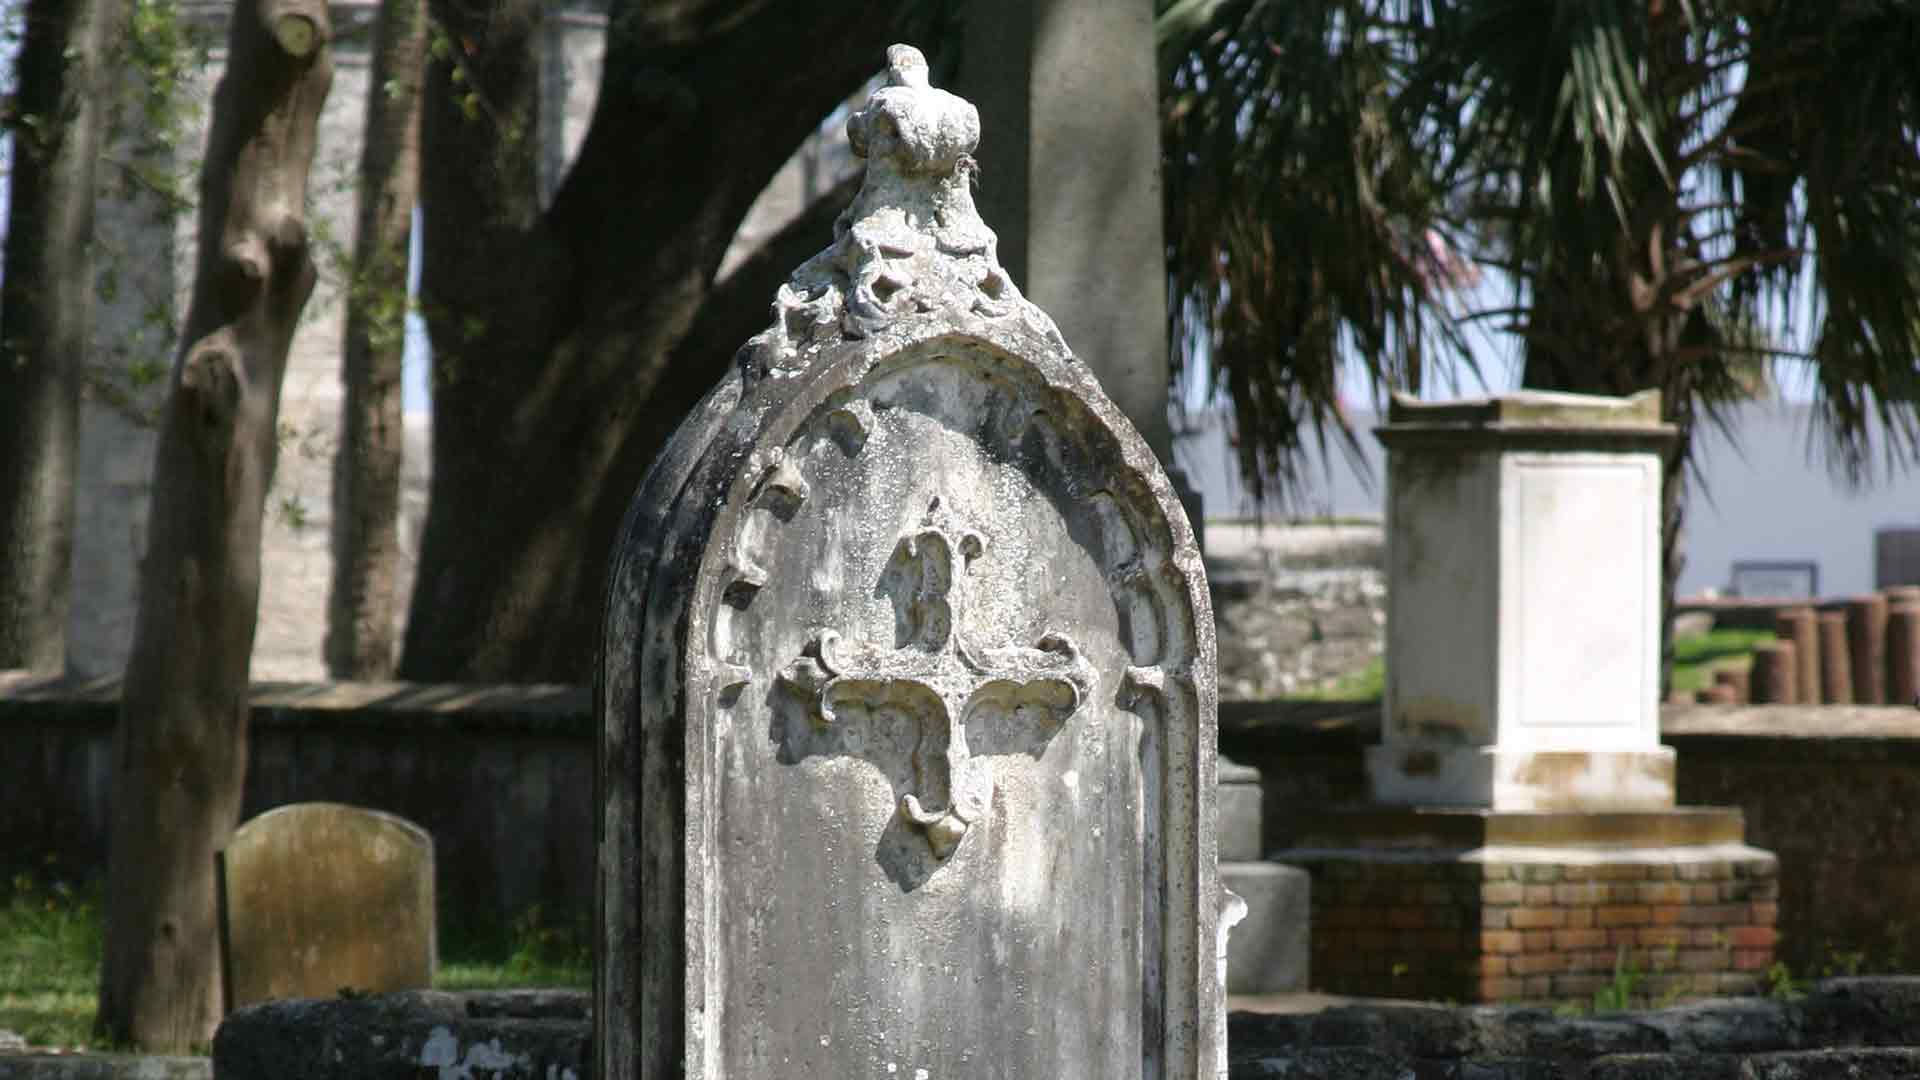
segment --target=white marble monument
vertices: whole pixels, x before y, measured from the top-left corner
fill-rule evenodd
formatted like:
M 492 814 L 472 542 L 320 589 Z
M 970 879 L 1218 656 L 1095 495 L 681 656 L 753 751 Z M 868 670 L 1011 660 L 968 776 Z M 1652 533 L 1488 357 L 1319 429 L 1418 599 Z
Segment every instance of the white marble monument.
M 1383 744 L 1369 749 L 1368 770 L 1375 800 L 1390 805 L 1479 807 L 1499 811 L 1656 810 L 1674 805 L 1674 752 L 1658 743 L 1662 461 L 1675 432 L 1660 420 L 1659 394 L 1650 391 L 1621 399 L 1528 391 L 1489 399 L 1427 403 L 1397 397 L 1379 434 L 1388 449 L 1388 609 Z

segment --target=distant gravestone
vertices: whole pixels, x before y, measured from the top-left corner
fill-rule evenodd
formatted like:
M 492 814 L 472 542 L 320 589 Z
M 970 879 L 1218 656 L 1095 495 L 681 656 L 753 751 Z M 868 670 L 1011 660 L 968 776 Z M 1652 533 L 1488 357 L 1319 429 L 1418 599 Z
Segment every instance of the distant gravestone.
M 377 992 L 430 987 L 437 960 L 433 844 L 426 830 L 391 814 L 332 803 L 303 803 L 272 809 L 239 827 L 221 855 L 221 923 L 227 1011 L 270 999 L 332 997 L 344 989 Z
M 1734 562 L 1730 573 L 1729 592 L 1739 598 L 1792 599 L 1812 600 L 1819 595 L 1818 563 L 1811 560 L 1744 560 Z
M 970 103 L 931 87 L 919 52 L 896 45 L 885 84 L 847 126 L 868 173 L 830 248 L 799 268 L 777 295 L 773 326 L 740 351 L 735 366 L 677 433 L 641 487 L 616 550 L 597 691 L 601 722 L 596 1052 L 599 1077 L 1203 1077 L 1225 1070 L 1215 838 L 1215 654 L 1205 578 L 1189 525 L 1152 454 L 1040 312 L 1009 281 L 969 192 L 979 117 Z
M 1881 589 L 1901 585 L 1920 584 L 1920 528 L 1904 527 L 1887 527 L 1876 530 L 1874 537 L 1875 589 Z

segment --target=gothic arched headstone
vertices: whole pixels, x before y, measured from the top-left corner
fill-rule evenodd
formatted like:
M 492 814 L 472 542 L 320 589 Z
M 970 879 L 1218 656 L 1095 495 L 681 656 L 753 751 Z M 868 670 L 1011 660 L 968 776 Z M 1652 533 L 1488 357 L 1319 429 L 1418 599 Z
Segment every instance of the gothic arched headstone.
M 868 173 L 830 248 L 800 267 L 777 295 L 773 321 L 680 429 L 641 487 L 617 547 L 599 670 L 601 822 L 595 1043 L 601 1077 L 1202 1077 L 1223 1067 L 1215 837 L 1215 650 L 1205 579 L 1191 531 L 1157 461 L 1053 326 L 1009 281 L 969 192 L 980 119 L 971 104 L 931 86 L 919 52 L 896 45 L 886 83 L 847 126 Z

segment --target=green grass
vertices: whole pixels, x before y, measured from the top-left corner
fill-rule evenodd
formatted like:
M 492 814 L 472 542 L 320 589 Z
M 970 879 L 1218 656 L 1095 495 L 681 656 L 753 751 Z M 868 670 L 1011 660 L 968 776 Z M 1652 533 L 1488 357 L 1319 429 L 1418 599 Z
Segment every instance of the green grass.
M 102 929 L 98 890 L 77 891 L 63 882 L 44 883 L 23 872 L 0 890 L 0 1028 L 20 1033 L 30 1045 L 72 1047 L 90 1045 L 102 941 Z
M 1758 644 L 1774 639 L 1774 634 L 1768 631 L 1722 629 L 1675 639 L 1674 690 L 1691 693 L 1712 684 L 1715 670 L 1724 667 L 1744 668 L 1750 665 L 1753 651 Z M 1362 669 L 1295 693 L 1290 697 L 1307 700 L 1363 700 L 1380 698 L 1384 692 L 1384 657 L 1376 657 Z
M 1299 699 L 1314 700 L 1365 700 L 1381 698 L 1384 694 L 1384 657 L 1376 656 L 1364 668 L 1300 691 L 1292 696 Z
M 1691 693 L 1712 685 L 1715 670 L 1722 668 L 1745 668 L 1750 666 L 1752 653 L 1758 644 L 1773 640 L 1775 635 L 1771 631 L 1751 630 L 1717 629 L 1706 633 L 1675 638 L 1672 690 Z
M 23 873 L 0 885 L 0 1029 L 15 1031 L 36 1047 L 97 1048 L 92 1034 L 103 936 L 102 910 L 98 886 L 82 889 Z M 524 987 L 588 988 L 591 984 L 590 936 L 584 919 L 553 921 L 536 906 L 510 924 L 442 933 L 442 959 L 434 986 L 445 991 Z
M 515 987 L 548 987 L 589 988 L 592 978 L 590 927 L 584 918 L 552 921 L 538 904 L 533 906 L 507 926 L 459 927 L 442 933 L 442 960 L 435 979 L 436 988 L 446 990 L 476 990 Z

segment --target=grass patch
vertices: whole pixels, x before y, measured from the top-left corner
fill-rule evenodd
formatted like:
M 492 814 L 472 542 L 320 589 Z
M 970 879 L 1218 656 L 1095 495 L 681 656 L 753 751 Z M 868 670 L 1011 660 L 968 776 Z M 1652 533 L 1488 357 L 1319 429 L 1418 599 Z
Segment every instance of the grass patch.
M 1760 630 L 1716 629 L 1705 633 L 1677 638 L 1674 643 L 1673 690 L 1691 693 L 1713 684 L 1715 670 L 1722 668 L 1746 668 L 1751 665 L 1753 650 L 1760 644 L 1775 639 L 1773 632 Z M 1384 693 L 1384 657 L 1375 657 L 1363 668 L 1287 696 L 1305 700 L 1364 700 L 1381 698 Z
M 0 886 L 0 1029 L 17 1032 L 33 1047 L 97 1048 L 93 1035 L 104 926 L 99 885 L 79 889 L 22 872 Z M 435 987 L 444 990 L 477 990 L 516 987 L 589 988 L 592 976 L 590 927 L 585 918 L 553 919 L 536 906 L 506 925 L 444 930 Z
M 585 916 L 551 919 L 540 905 L 535 905 L 505 927 L 490 926 L 450 928 L 442 933 L 441 960 L 435 979 L 435 988 L 452 991 L 528 987 L 591 988 L 592 976 L 591 928 Z
M 1376 656 L 1362 669 L 1340 676 L 1314 687 L 1305 689 L 1291 696 L 1295 698 L 1309 700 L 1367 700 L 1383 698 L 1385 661 L 1383 656 Z
M 1775 639 L 1773 632 L 1761 630 L 1715 629 L 1702 634 L 1679 637 L 1674 640 L 1674 660 L 1672 676 L 1672 690 L 1680 692 L 1692 693 L 1713 684 L 1715 670 L 1723 668 L 1744 669 L 1750 667 L 1756 645 Z
M 7 883 L 0 906 L 0 1028 L 14 1031 L 36 1046 L 78 1047 L 91 1045 L 102 942 L 102 924 L 98 888 L 78 890 L 62 881 L 43 882 L 30 873 L 20 873 Z

